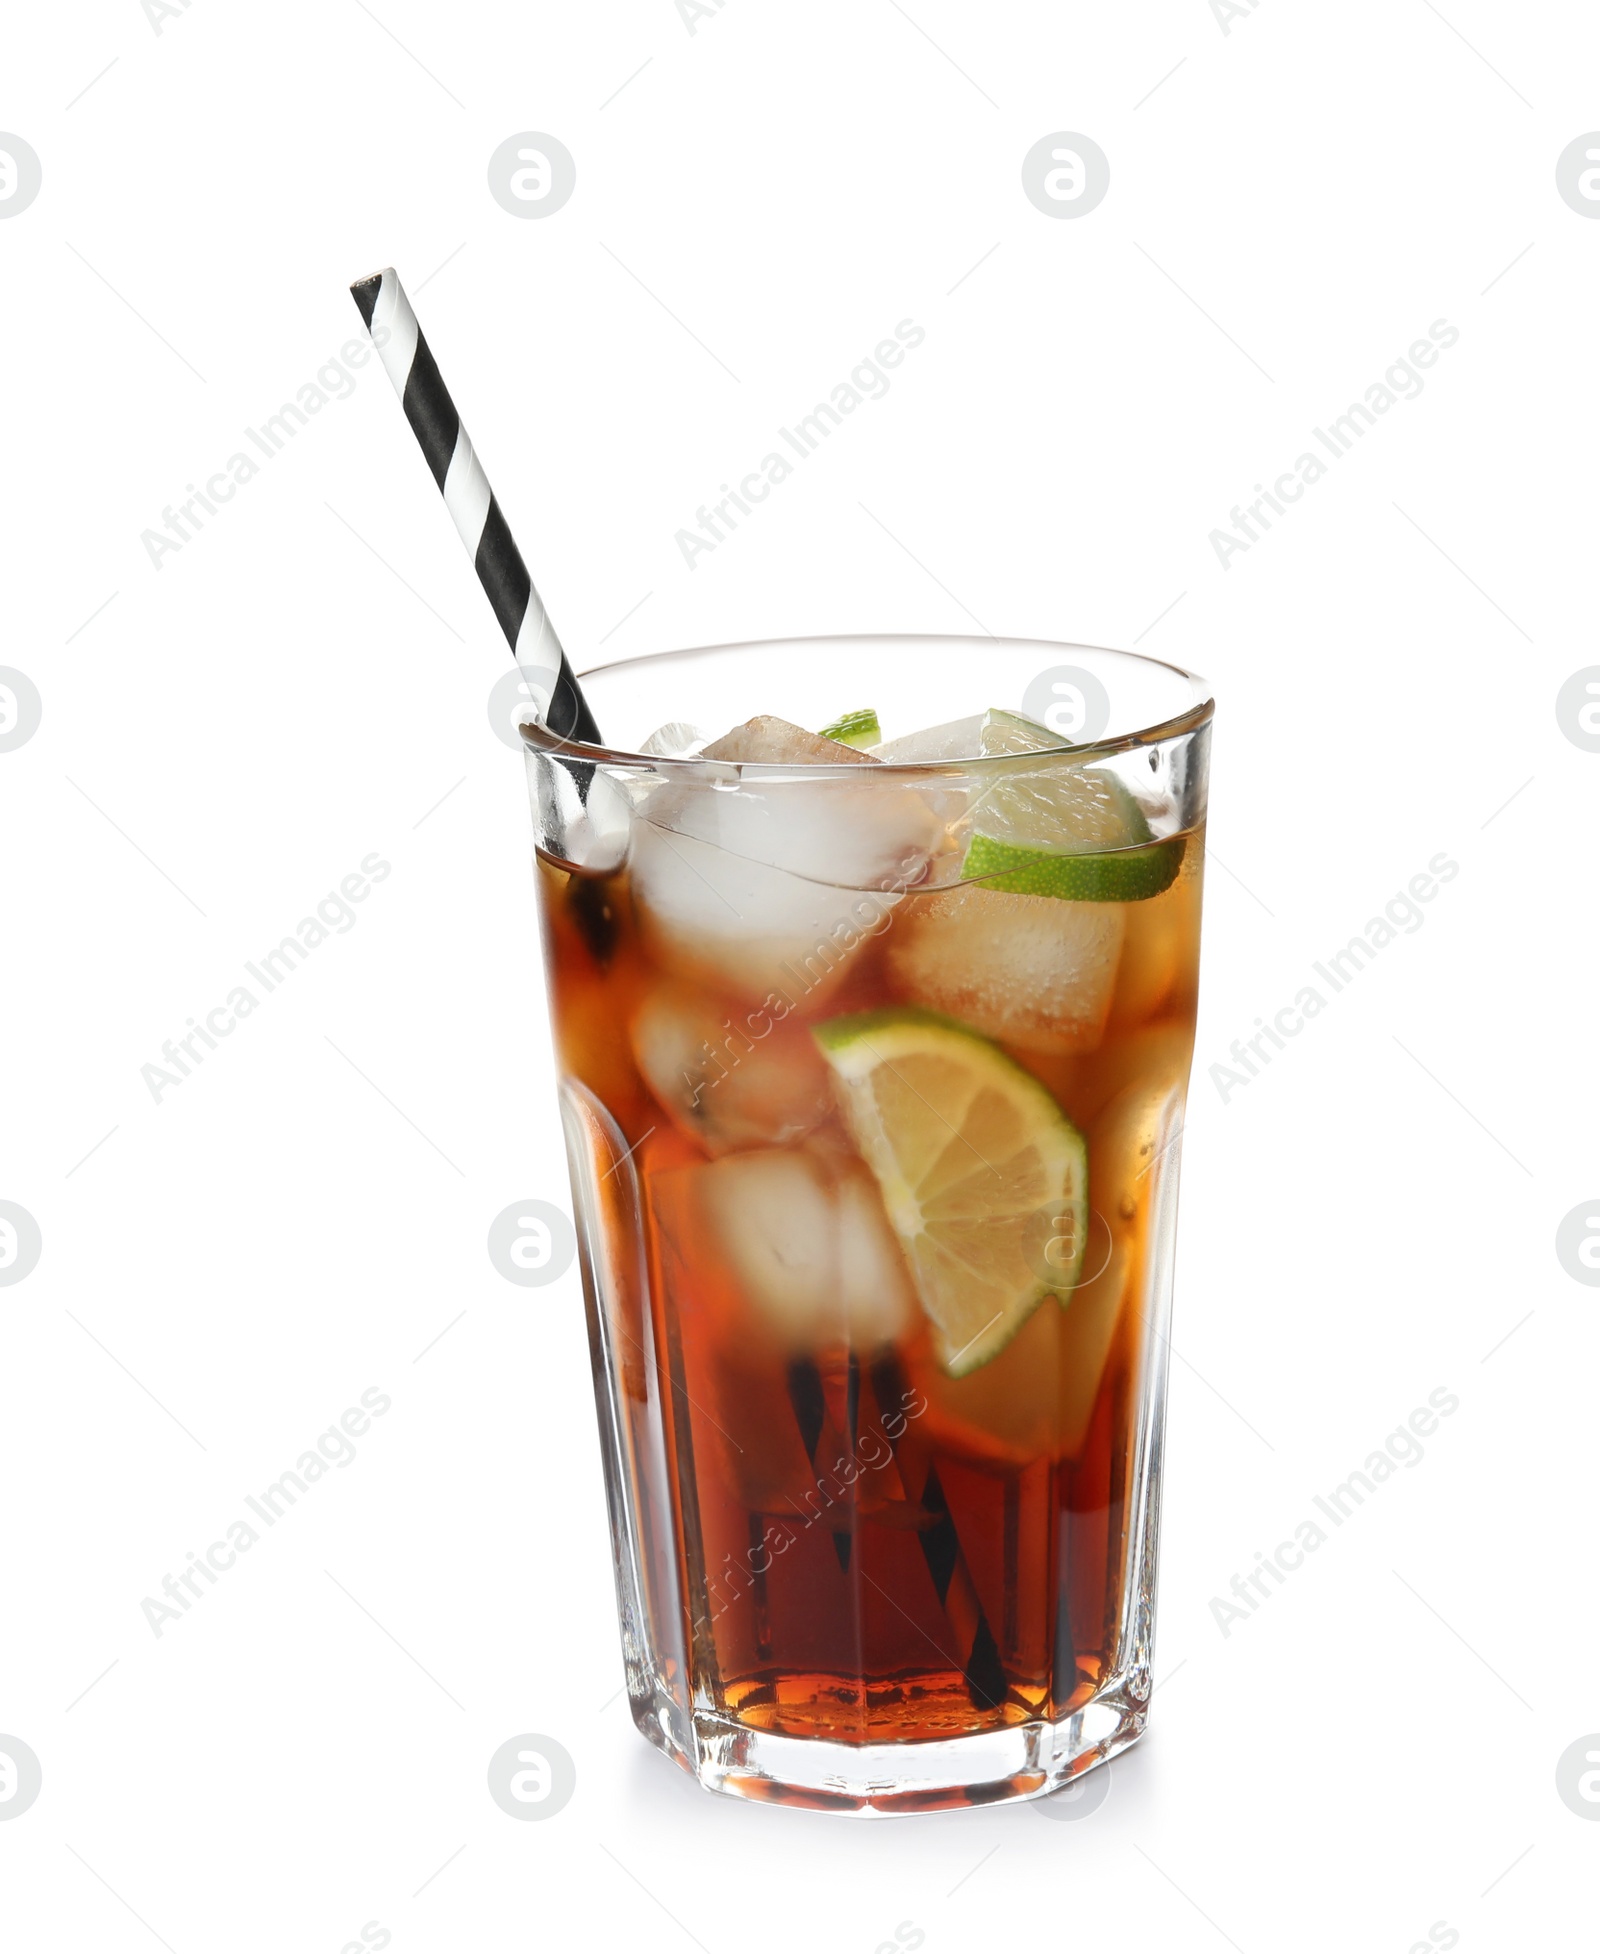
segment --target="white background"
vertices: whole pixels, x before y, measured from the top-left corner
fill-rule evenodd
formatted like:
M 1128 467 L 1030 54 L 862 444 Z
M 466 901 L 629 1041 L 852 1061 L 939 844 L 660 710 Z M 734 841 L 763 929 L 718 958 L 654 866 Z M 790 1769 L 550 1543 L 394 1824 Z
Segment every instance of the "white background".
M 0 123 L 39 152 L 43 192 L 0 227 L 5 327 L 6 648 L 43 697 L 41 730 L 1 759 L 8 997 L 1 1191 L 41 1224 L 39 1267 L 0 1295 L 4 1549 L 0 1726 L 43 1760 L 43 1795 L 0 1834 L 7 1943 L 31 1949 L 340 1950 L 374 1920 L 409 1950 L 573 1946 L 874 1950 L 909 1921 L 931 1951 L 1011 1945 L 1406 1951 L 1444 1922 L 1470 1950 L 1590 1945 L 1599 1834 L 1557 1796 L 1557 1757 L 1600 1724 L 1592 1506 L 1597 1303 L 1555 1255 L 1561 1217 L 1596 1198 L 1593 823 L 1600 759 L 1562 735 L 1555 694 L 1591 664 L 1599 228 L 1557 196 L 1556 156 L 1600 121 L 1592 8 L 1269 0 L 1223 27 L 1207 0 L 1116 7 L 730 0 L 691 34 L 675 3 L 258 6 L 82 0 L 11 11 L 0 37 Z M 1207 672 L 1219 691 L 1202 1015 L 1185 1164 L 1154 1724 L 1097 1810 L 1063 1823 L 1026 1807 L 870 1826 L 714 1801 L 642 1744 L 623 1701 L 578 1276 L 514 1289 L 484 1252 L 489 1221 L 513 1200 L 568 1201 L 541 998 L 523 775 L 484 714 L 507 654 L 386 382 L 371 365 L 185 547 L 152 563 L 140 536 L 360 331 L 348 280 L 396 264 L 575 659 L 802 631 L 965 630 L 1131 645 Z M 673 535 L 905 317 L 927 342 L 745 528 L 689 570 Z M 158 1105 L 140 1072 L 373 850 L 393 866 L 356 917 Z M 140 1607 L 371 1386 L 393 1403 L 338 1469 L 157 1639 Z M 1207 1073 L 1441 850 L 1460 875 L 1269 1068 L 1225 1099 Z M 1259 544 L 1221 566 L 1207 537 L 1442 318 L 1460 341 Z M 1461 1409 L 1302 1569 L 1225 1636 L 1211 1605 L 1440 1386 Z M 576 1760 L 577 1795 L 548 1823 L 516 1824 L 486 1794 L 489 1754 L 523 1731 L 555 1737 Z M 1043 216 L 1021 194 L 1022 155 L 1060 130 L 1089 134 L 1111 159 L 1110 195 L 1073 222 Z M 488 195 L 490 152 L 528 129 L 558 135 L 578 161 L 567 208 L 523 222 Z

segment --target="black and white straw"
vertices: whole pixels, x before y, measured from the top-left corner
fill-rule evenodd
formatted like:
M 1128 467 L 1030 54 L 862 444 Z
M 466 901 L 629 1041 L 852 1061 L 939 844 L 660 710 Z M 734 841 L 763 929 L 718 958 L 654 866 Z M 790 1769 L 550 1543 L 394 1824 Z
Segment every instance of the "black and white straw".
M 916 1531 L 929 1576 L 956 1640 L 960 1670 L 972 1703 L 981 1710 L 999 1709 L 1007 1700 L 1008 1686 L 1003 1661 L 967 1559 L 933 1457 L 908 1437 L 908 1427 L 902 1423 L 899 1438 L 887 1439 L 908 1496 L 920 1509 L 923 1522 Z M 907 1371 L 892 1346 L 884 1349 L 870 1366 L 873 1389 L 885 1418 L 885 1438 L 889 1411 L 906 1407 L 912 1398 Z M 919 1465 L 925 1468 L 918 1488 Z
M 388 268 L 351 286 L 352 293 L 446 505 L 547 727 L 559 736 L 598 744 L 600 733 L 458 413 L 395 271 Z

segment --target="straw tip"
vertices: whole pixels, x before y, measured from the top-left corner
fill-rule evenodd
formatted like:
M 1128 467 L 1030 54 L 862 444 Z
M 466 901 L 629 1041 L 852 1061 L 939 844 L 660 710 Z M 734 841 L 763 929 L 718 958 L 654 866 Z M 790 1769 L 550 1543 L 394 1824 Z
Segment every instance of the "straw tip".
M 396 276 L 392 267 L 386 267 L 353 282 L 349 288 L 366 324 L 370 327 L 376 303 L 382 283 L 385 278 L 393 280 Z

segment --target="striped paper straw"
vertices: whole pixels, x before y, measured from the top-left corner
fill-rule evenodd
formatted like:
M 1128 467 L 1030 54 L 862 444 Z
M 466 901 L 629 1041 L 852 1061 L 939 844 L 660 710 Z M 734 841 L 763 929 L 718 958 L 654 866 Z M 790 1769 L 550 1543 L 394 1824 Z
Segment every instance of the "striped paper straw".
M 888 1440 L 908 1496 L 920 1504 L 930 1523 L 917 1531 L 928 1573 L 958 1644 L 963 1678 L 973 1704 L 980 1709 L 998 1709 L 1007 1699 L 1007 1685 L 1001 1656 L 957 1532 L 935 1463 L 930 1458 L 920 1493 L 913 1484 L 921 1446 L 906 1442 L 908 1428 L 903 1428 L 899 1439 Z M 892 1347 L 879 1354 L 870 1371 L 880 1407 L 905 1404 L 909 1377 Z
M 558 736 L 598 744 L 600 732 L 519 551 L 394 269 L 387 268 L 352 285 L 351 291 L 444 500 L 547 727 Z
M 820 1448 L 827 1426 L 828 1409 L 825 1386 L 820 1367 L 810 1357 L 795 1357 L 788 1365 L 786 1383 L 790 1404 L 809 1460 L 818 1476 L 819 1489 L 826 1470 Z M 860 1362 L 853 1348 L 848 1354 L 846 1392 L 846 1439 L 852 1456 L 857 1443 L 860 1384 Z M 832 1530 L 830 1535 L 842 1572 L 848 1572 L 852 1549 L 852 1532 Z

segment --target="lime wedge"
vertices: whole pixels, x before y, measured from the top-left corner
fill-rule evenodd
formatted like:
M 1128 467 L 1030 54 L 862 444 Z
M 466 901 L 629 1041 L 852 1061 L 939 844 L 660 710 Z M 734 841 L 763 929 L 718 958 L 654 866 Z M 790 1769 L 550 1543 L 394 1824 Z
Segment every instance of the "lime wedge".
M 879 1186 L 886 1212 L 907 1257 L 942 1367 L 952 1378 L 969 1374 L 999 1353 L 1047 1294 L 1067 1302 L 1080 1274 L 1088 1229 L 1086 1143 L 1042 1084 L 987 1039 L 951 1020 L 910 1008 L 889 1008 L 831 1019 L 812 1033 L 833 1072 L 848 1126 Z
M 820 736 L 857 748 L 867 748 L 878 744 L 882 737 L 875 709 L 867 708 L 846 713 L 820 731 Z
M 1136 902 L 1161 894 L 1174 882 L 1181 868 L 1186 844 L 1185 837 L 1173 837 L 1147 846 L 1102 853 L 1075 853 L 1026 848 L 975 832 L 962 865 L 963 880 L 981 879 L 986 887 L 1002 892 L 1052 897 L 1071 901 Z
M 964 879 L 983 879 L 992 890 L 1078 901 L 1128 902 L 1147 899 L 1169 888 L 1181 868 L 1186 843 L 1183 836 L 1154 841 L 1146 816 L 1115 770 L 1057 760 L 1048 769 L 1032 774 L 1008 774 L 977 799 L 973 812 L 973 830 L 962 872 Z M 1068 750 L 1052 731 L 1020 715 L 991 710 L 985 717 L 979 738 L 984 755 Z

